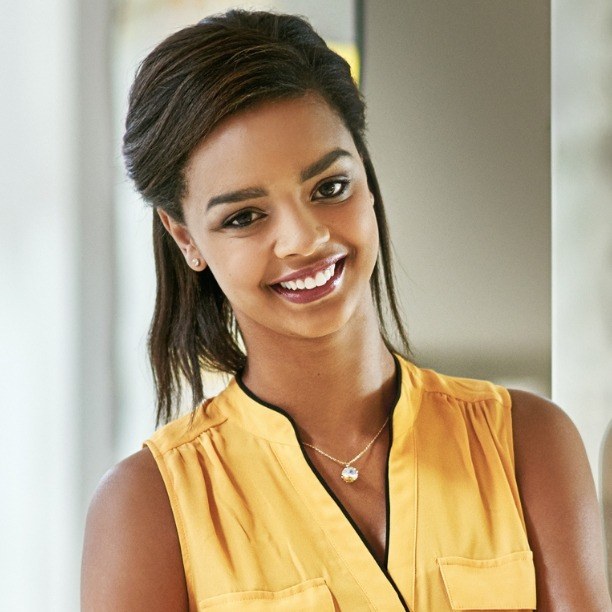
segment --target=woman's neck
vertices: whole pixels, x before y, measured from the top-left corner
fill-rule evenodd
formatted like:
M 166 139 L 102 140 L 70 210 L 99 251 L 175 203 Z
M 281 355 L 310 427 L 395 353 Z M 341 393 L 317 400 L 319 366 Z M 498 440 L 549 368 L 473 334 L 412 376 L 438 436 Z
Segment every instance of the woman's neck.
M 376 316 L 367 316 L 350 327 L 324 338 L 309 339 L 299 338 L 294 339 L 266 334 L 251 334 L 247 341 L 248 362 L 243 375 L 244 384 L 258 397 L 285 410 L 294 420 L 303 441 L 327 447 L 340 444 L 353 447 L 372 435 L 385 420 L 396 393 L 394 361 L 381 336 Z

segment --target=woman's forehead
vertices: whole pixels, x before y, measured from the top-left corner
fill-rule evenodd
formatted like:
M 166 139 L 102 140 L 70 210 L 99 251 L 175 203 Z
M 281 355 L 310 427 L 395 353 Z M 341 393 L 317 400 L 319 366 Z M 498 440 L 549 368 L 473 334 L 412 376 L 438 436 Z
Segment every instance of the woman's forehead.
M 232 116 L 220 124 L 196 149 L 190 159 L 186 171 L 187 184 L 199 189 L 205 186 L 213 189 L 226 188 L 228 180 L 234 185 L 238 178 L 242 181 L 263 180 L 268 176 L 291 173 L 298 177 L 304 169 L 334 149 L 342 149 L 358 157 L 352 137 L 339 115 L 320 97 L 315 95 L 308 95 L 298 98 L 266 102 Z

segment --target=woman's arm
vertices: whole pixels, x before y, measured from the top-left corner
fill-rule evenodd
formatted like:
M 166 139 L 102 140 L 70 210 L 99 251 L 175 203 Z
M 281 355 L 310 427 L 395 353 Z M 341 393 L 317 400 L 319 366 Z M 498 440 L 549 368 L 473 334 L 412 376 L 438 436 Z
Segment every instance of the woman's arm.
M 612 608 L 605 575 L 605 560 L 601 519 L 593 479 L 582 441 L 576 428 L 564 412 L 547 400 L 526 392 L 511 390 L 517 479 L 536 568 L 538 612 L 572 611 L 591 612 L 610 612 Z
M 160 473 L 149 450 L 145 448 L 117 465 L 102 480 L 90 505 L 86 524 L 82 568 L 81 603 L 83 612 L 157 612 L 183 612 L 188 610 L 188 600 L 178 536 L 167 494 Z

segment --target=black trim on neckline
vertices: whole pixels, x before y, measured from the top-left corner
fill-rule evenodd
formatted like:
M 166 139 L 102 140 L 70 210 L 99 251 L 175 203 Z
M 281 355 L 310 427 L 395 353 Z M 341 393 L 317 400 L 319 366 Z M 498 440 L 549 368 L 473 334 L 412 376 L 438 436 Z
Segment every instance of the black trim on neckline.
M 395 591 L 405 610 L 409 612 L 409 608 L 402 594 L 388 571 L 388 562 L 390 539 L 390 497 L 389 474 L 389 463 L 393 438 L 393 414 L 401 396 L 402 382 L 402 372 L 400 363 L 396 355 L 392 354 L 395 365 L 395 372 L 396 394 L 390 411 L 389 428 L 389 446 L 387 454 L 387 463 L 385 479 L 386 541 L 385 540 L 384 561 L 380 564 L 371 546 L 358 526 L 342 503 L 314 465 L 305 450 L 299 437 L 296 424 L 292 416 L 283 409 L 265 401 L 254 394 L 245 384 L 242 379 L 242 372 L 237 373 L 235 379 L 241 390 L 254 401 L 286 417 L 291 424 L 305 460 L 323 487 L 334 501 L 359 537 Z
M 386 493 L 385 500 L 386 524 L 386 529 L 384 559 L 384 567 L 388 568 L 389 553 L 390 545 L 390 475 L 390 458 L 393 441 L 393 419 L 391 418 L 389 422 L 389 432 L 388 430 L 389 441 L 386 461 L 385 480 L 385 489 Z

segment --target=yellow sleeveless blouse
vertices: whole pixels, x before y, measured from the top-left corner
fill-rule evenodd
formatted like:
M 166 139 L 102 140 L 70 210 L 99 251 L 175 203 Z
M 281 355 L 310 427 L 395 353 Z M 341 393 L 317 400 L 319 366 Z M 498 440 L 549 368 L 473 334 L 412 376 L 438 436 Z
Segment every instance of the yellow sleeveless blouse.
M 491 383 L 443 376 L 398 358 L 399 391 L 391 421 L 391 440 L 387 476 L 387 538 L 386 563 L 379 565 L 354 523 L 313 468 L 298 441 L 291 419 L 281 410 L 256 399 L 237 379 L 232 380 L 226 390 L 197 410 L 166 425 L 145 442 L 157 462 L 168 493 L 179 536 L 191 610 L 303 611 L 308 610 L 443 612 L 449 610 L 532 610 L 536 608 L 535 573 L 515 477 L 509 392 Z

